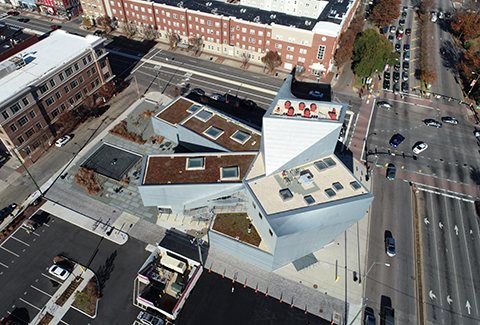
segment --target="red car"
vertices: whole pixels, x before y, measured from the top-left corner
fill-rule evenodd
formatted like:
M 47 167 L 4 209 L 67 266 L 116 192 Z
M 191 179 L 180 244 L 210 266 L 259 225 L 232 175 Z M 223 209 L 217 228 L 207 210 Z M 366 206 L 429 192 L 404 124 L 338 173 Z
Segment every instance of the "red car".
M 60 25 L 52 25 L 49 27 L 53 30 L 61 29 L 63 27 Z
M 13 12 L 11 11 L 6 13 L 11 16 L 15 16 L 19 15 L 19 12 Z

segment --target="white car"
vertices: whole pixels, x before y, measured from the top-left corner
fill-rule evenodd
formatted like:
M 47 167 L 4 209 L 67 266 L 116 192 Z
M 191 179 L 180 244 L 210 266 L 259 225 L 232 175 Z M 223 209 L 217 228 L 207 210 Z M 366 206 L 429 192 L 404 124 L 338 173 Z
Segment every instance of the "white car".
M 54 265 L 49 268 L 49 273 L 54 276 L 62 280 L 66 280 L 70 274 L 70 272 L 61 267 L 57 265 Z
M 141 311 L 137 317 L 140 322 L 145 325 L 162 325 L 164 324 L 163 320 L 158 317 L 155 316 L 144 311 Z
M 412 150 L 414 154 L 418 154 L 424 151 L 428 148 L 428 146 L 425 142 L 421 141 L 419 141 L 413 146 Z
M 64 146 L 65 144 L 69 142 L 72 138 L 70 135 L 66 135 L 68 136 L 64 136 L 59 139 L 55 142 L 55 146 L 60 147 Z

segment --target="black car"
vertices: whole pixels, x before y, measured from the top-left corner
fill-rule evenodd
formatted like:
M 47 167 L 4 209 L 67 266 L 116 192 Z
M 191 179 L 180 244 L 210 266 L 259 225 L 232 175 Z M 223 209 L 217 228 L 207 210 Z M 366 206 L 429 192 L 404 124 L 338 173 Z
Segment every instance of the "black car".
M 393 147 L 396 148 L 405 140 L 405 136 L 404 138 L 401 134 L 397 133 L 398 134 L 394 134 L 391 139 L 389 144 Z
M 390 89 L 390 81 L 391 80 L 385 79 L 383 83 L 383 88 L 386 89 Z
M 404 71 L 408 71 L 409 69 L 409 62 L 404 61 L 403 64 L 403 69 Z
M 402 92 L 407 93 L 409 92 L 409 86 L 408 82 L 402 82 Z
M 394 82 L 398 82 L 400 79 L 400 73 L 398 72 L 394 72 L 393 74 L 393 78 Z
M 393 35 L 389 35 L 388 38 L 388 39 L 393 45 L 394 40 L 394 36 Z
M 458 120 L 452 117 L 446 116 L 444 117 L 442 117 L 442 122 L 450 124 L 456 125 L 458 124 Z
M 437 127 L 435 128 L 440 128 L 442 127 L 442 123 L 438 121 L 437 121 L 434 119 L 425 119 L 424 121 L 425 125 L 430 126 Z
M 405 24 L 405 19 L 401 19 L 399 22 L 400 27 L 401 26 L 404 26 Z
M 96 36 L 100 36 L 104 34 L 106 32 L 101 30 L 97 30 L 92 33 Z
M 409 79 L 408 73 L 407 72 L 403 72 L 402 75 L 403 82 L 404 81 L 408 81 Z
M 408 44 L 404 44 L 404 47 L 403 48 L 405 52 L 410 51 L 410 45 Z
M 400 91 L 400 86 L 397 84 L 395 84 L 393 88 L 394 95 L 398 95 Z
M 53 30 L 61 29 L 63 27 L 60 25 L 52 25 L 49 27 Z
M 25 23 L 26 23 L 31 19 L 25 18 L 18 18 L 20 19 L 16 19 L 19 21 Z
M 191 90 L 190 93 L 190 94 L 194 94 L 200 96 L 206 95 L 205 94 L 205 92 L 201 89 L 199 88 L 195 88 Z
M 13 16 L 18 16 L 19 14 L 20 13 L 15 11 L 14 11 L 7 12 L 8 15 Z
M 384 107 L 382 108 L 392 109 L 393 107 L 393 105 L 388 102 L 384 101 L 379 101 L 377 104 L 378 107 Z
M 402 64 L 398 63 L 394 65 L 394 67 L 395 71 L 400 71 L 401 65 Z
M 405 34 L 408 36 L 412 35 L 411 34 L 411 28 L 407 28 L 405 31 Z
M 390 80 L 391 79 L 391 75 L 390 72 L 384 72 L 384 79 L 386 79 Z
M 401 16 L 402 14 L 402 18 L 406 18 L 407 16 L 407 12 L 402 12 Z
M 400 50 L 401 46 L 400 43 L 396 43 L 398 44 L 395 44 L 395 49 L 396 51 Z
M 247 108 L 253 109 L 257 107 L 257 105 L 254 101 L 246 99 L 242 99 L 240 102 L 241 105 Z
M 386 175 L 387 179 L 393 181 L 395 179 L 396 173 L 396 168 L 394 164 L 390 163 L 389 163 L 387 167 L 387 170 Z
M 11 214 L 13 210 L 17 207 L 17 204 L 14 203 L 6 207 L 1 210 L 0 211 L 0 223 L 3 222 L 3 221 L 7 216 Z

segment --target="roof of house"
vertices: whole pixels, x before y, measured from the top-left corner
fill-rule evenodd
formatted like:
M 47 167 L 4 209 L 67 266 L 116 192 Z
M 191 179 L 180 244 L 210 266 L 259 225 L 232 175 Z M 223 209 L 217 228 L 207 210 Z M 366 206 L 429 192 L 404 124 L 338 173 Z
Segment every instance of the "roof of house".
M 170 6 L 180 7 L 216 15 L 222 15 L 228 17 L 235 17 L 243 20 L 261 24 L 270 25 L 275 24 L 308 30 L 312 30 L 317 22 L 321 21 L 326 22 L 330 22 L 338 25 L 342 23 L 344 15 L 346 14 L 353 1 L 341 1 L 333 0 L 329 1 L 320 15 L 317 19 L 295 16 L 273 11 L 258 9 L 254 7 L 247 6 L 220 1 L 204 0 L 183 0 L 179 2 L 178 0 L 154 0 L 155 3 L 164 4 Z
M 254 179 L 250 179 L 247 183 L 253 193 L 258 200 L 267 214 L 273 214 L 300 208 L 307 207 L 369 193 L 368 191 L 341 162 L 335 155 L 330 155 L 312 161 L 288 170 L 283 171 L 266 177 L 261 177 Z
M 65 66 L 70 61 L 77 57 L 88 49 L 96 45 L 96 43 L 103 42 L 102 38 L 90 34 L 85 37 L 74 35 L 62 30 L 56 30 L 44 39 L 36 43 L 17 54 L 22 56 L 25 62 L 24 66 L 0 79 L 0 87 L 2 90 L 0 93 L 0 105 L 4 102 L 42 78 L 54 71 Z
M 246 174 L 257 153 L 253 152 L 240 154 L 234 153 L 185 154 L 167 155 L 155 155 L 149 156 L 142 185 L 188 184 L 199 184 L 229 182 L 241 182 Z M 234 169 L 224 170 L 229 167 L 238 167 L 236 175 Z M 229 173 L 222 175 L 222 169 Z
M 8 51 L 13 48 L 16 44 L 20 43 L 32 37 L 36 37 L 36 35 L 26 33 L 21 29 L 9 26 L 0 26 L 0 55 Z

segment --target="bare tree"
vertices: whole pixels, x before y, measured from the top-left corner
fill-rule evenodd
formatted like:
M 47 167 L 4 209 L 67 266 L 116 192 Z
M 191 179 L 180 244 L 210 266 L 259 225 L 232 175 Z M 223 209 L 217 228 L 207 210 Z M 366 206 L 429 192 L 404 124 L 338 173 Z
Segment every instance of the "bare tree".
M 123 33 L 129 37 L 131 37 L 135 34 L 137 30 L 137 26 L 133 23 L 129 22 L 125 23 L 122 23 L 121 25 L 121 29 Z
M 103 97 L 107 101 L 114 95 L 115 91 L 115 85 L 113 81 L 110 81 L 102 86 L 99 90 L 98 93 L 99 97 Z
M 248 52 L 243 52 L 241 56 L 242 64 L 240 68 L 247 68 L 247 65 L 250 60 L 250 56 L 246 53 Z
M 108 32 L 109 32 L 113 29 L 112 26 L 112 19 L 108 16 L 103 16 L 96 19 L 96 21 L 97 25 L 102 28 Z
M 168 42 L 170 46 L 171 49 L 175 49 L 176 45 L 180 42 L 181 38 L 180 37 L 177 33 L 174 33 L 168 32 L 167 35 Z
M 140 29 L 140 32 L 143 38 L 147 40 L 152 40 L 156 39 L 158 34 L 156 30 L 149 25 L 146 25 Z
M 190 36 L 188 39 L 188 41 L 189 47 L 193 49 L 195 57 L 197 55 L 198 55 L 202 48 L 203 44 L 203 39 L 199 37 L 194 36 Z
M 261 60 L 265 65 L 268 70 L 268 72 L 273 73 L 273 70 L 278 67 L 282 64 L 282 61 L 280 56 L 277 51 L 269 51 Z

